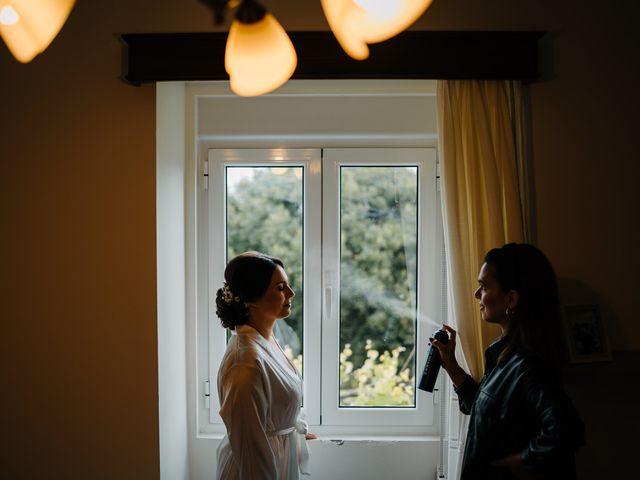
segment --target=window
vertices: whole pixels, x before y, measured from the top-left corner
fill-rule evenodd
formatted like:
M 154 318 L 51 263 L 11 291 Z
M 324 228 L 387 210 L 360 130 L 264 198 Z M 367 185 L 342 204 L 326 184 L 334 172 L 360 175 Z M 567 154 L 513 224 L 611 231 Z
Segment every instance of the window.
M 220 285 L 222 271 L 214 274 L 212 262 L 217 259 L 224 264 L 226 234 L 222 234 L 225 196 L 217 204 L 210 198 L 222 176 L 216 174 L 213 162 L 206 168 L 210 150 L 239 149 L 243 152 L 277 146 L 286 150 L 257 159 L 226 158 L 232 167 L 255 166 L 284 168 L 283 163 L 304 168 L 306 183 L 302 183 L 304 235 L 326 249 L 328 242 L 317 241 L 327 235 L 329 207 L 322 191 L 334 177 L 334 189 L 339 187 L 339 174 L 331 175 L 331 149 L 406 149 L 419 148 L 429 152 L 419 157 L 431 165 L 437 143 L 435 81 L 423 80 L 332 81 L 292 80 L 273 94 L 249 98 L 234 96 L 225 82 L 162 82 L 157 85 L 158 319 L 158 364 L 161 470 L 171 477 L 210 478 L 215 475 L 215 453 L 225 429 L 214 421 L 218 410 L 216 388 L 217 363 L 224 347 L 224 335 L 213 335 L 222 330 L 212 310 L 211 294 Z M 302 252 L 312 263 L 305 266 L 297 301 L 304 299 L 303 319 L 305 394 L 304 401 L 307 412 L 317 412 L 316 418 L 307 418 L 322 440 L 312 443 L 311 467 L 315 478 L 328 478 L 421 478 L 442 463 L 439 435 L 447 432 L 436 419 L 446 402 L 436 402 L 439 397 L 419 392 L 416 398 L 418 407 L 427 408 L 414 425 L 403 418 L 415 408 L 344 408 L 352 417 L 333 420 L 322 397 L 339 400 L 339 387 L 318 389 L 328 383 L 325 363 L 341 353 L 338 330 L 334 331 L 333 352 L 324 349 L 329 329 L 338 327 L 326 315 L 326 281 L 339 272 L 339 263 L 326 263 L 327 251 L 311 251 L 307 241 Z M 442 258 L 431 246 L 417 247 L 417 350 L 414 368 L 421 370 L 427 347 L 425 336 L 435 328 L 431 318 L 443 319 L 431 298 L 441 274 L 430 267 Z M 418 184 L 418 241 L 436 244 L 442 232 L 437 203 L 425 203 L 426 197 Z M 400 158 L 392 154 L 372 166 L 395 166 Z M 385 414 L 389 410 L 396 418 L 374 415 L 371 424 L 365 417 L 367 413 Z M 342 156 L 344 167 L 365 166 Z M 420 287 L 427 285 L 426 302 L 420 303 Z M 346 440 L 340 448 L 335 448 L 330 439 Z M 315 150 L 315 155 L 299 157 L 302 150 Z M 308 214 L 322 219 L 312 223 Z M 427 171 L 418 167 L 419 179 Z M 436 218 L 432 229 L 429 218 Z M 340 207 L 335 200 L 333 212 Z M 434 188 L 430 180 L 425 188 Z M 366 462 L 352 461 L 366 457 Z
M 331 429 L 343 426 L 434 433 L 434 397 L 416 390 L 416 372 L 420 373 L 426 353 L 428 337 L 439 323 L 442 224 L 438 211 L 435 149 L 425 148 L 328 148 L 324 149 L 209 149 L 203 187 L 198 254 L 209 260 L 207 278 L 202 280 L 211 307 L 228 259 L 245 250 L 258 250 L 282 258 L 296 294 L 291 316 L 277 323 L 275 335 L 304 375 L 303 405 L 310 423 Z M 206 429 L 212 431 L 221 428 L 215 387 L 217 368 L 228 340 L 212 308 L 201 309 L 210 330 L 204 347 L 208 352 L 210 398 Z

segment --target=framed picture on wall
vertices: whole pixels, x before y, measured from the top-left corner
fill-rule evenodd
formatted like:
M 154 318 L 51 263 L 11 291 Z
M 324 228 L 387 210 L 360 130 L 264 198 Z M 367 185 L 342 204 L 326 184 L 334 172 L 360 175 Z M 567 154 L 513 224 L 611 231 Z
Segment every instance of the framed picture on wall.
M 564 306 L 564 323 L 570 363 L 582 363 L 603 361 L 607 361 L 611 360 L 611 352 L 609 343 L 602 319 L 599 306 L 596 304 L 589 305 L 568 305 Z

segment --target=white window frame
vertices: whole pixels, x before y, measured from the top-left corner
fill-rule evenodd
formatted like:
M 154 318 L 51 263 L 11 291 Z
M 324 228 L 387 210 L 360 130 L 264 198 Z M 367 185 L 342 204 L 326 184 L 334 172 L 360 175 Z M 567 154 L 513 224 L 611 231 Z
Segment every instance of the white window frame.
M 210 376 L 211 404 L 209 420 L 214 425 L 220 425 L 222 421 L 219 415 L 219 401 L 215 386 L 217 367 L 221 362 L 226 346 L 226 333 L 215 314 L 215 293 L 221 285 L 227 260 L 221 252 L 225 252 L 226 226 L 225 166 L 275 167 L 303 167 L 303 283 L 305 293 L 303 299 L 303 343 L 304 347 L 303 370 L 306 378 L 320 378 L 320 343 L 312 340 L 321 337 L 320 302 L 319 295 L 312 293 L 320 291 L 321 253 L 316 239 L 320 238 L 321 212 L 321 150 L 314 149 L 210 149 L 208 153 L 209 171 L 208 205 L 209 229 L 209 244 L 213 253 L 209 255 L 209 298 L 212 305 L 209 311 L 209 363 L 212 367 Z M 304 381 L 303 386 L 303 401 L 308 423 L 315 425 L 320 424 L 320 382 Z
M 430 334 L 440 313 L 440 259 L 438 254 L 441 250 L 441 222 L 437 221 L 437 195 L 436 154 L 435 149 L 421 148 L 386 148 L 350 149 L 324 149 L 323 154 L 323 289 L 325 300 L 323 305 L 322 372 L 323 425 L 356 426 L 414 427 L 435 433 L 434 423 L 435 419 L 434 396 L 417 389 Z M 416 407 L 382 407 L 339 407 L 339 392 L 338 365 L 340 339 L 339 335 L 340 249 L 339 203 L 340 195 L 340 166 L 370 166 L 417 166 L 419 178 L 418 185 L 418 250 L 416 350 Z M 434 268 L 419 268 L 431 264 Z
M 340 149 L 331 148 L 323 150 L 315 149 L 208 149 L 208 164 L 204 169 L 208 186 L 201 191 L 206 197 L 206 209 L 200 217 L 202 231 L 208 232 L 200 244 L 201 258 L 208 258 L 209 269 L 203 273 L 202 283 L 207 285 L 208 319 L 209 406 L 201 405 L 201 431 L 223 433 L 216 387 L 216 373 L 226 347 L 226 332 L 215 315 L 215 291 L 220 287 L 226 262 L 225 230 L 226 204 L 225 166 L 279 167 L 288 166 L 303 166 L 304 222 L 303 278 L 305 291 L 303 309 L 304 375 L 304 408 L 308 423 L 327 432 L 340 432 L 347 428 L 352 432 L 398 434 L 435 434 L 438 430 L 435 420 L 435 396 L 416 390 L 416 407 L 361 407 L 351 408 L 338 406 L 339 388 L 338 374 L 339 362 L 339 323 L 337 303 L 339 288 L 339 167 L 345 165 L 418 166 L 418 274 L 416 342 L 416 375 L 419 381 L 422 359 L 426 357 L 427 339 L 434 327 L 429 328 L 440 311 L 440 242 L 442 230 L 437 214 L 436 171 L 436 153 L 434 148 L 356 148 Z M 434 265 L 431 270 L 420 265 Z

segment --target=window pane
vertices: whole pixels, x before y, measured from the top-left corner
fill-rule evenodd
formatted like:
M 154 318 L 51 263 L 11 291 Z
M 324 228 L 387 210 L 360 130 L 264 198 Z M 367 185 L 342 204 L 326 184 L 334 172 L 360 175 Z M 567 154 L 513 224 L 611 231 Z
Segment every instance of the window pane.
M 415 407 L 415 357 L 417 269 L 417 233 L 418 167 L 390 166 L 341 166 L 340 174 L 340 407 L 373 406 Z
M 227 260 L 244 251 L 254 250 L 278 257 L 283 261 L 292 287 L 295 292 L 291 313 L 287 319 L 279 320 L 274 332 L 280 344 L 301 371 L 303 350 L 302 339 L 303 320 L 302 316 L 303 294 L 303 167 L 226 167 L 226 230 Z

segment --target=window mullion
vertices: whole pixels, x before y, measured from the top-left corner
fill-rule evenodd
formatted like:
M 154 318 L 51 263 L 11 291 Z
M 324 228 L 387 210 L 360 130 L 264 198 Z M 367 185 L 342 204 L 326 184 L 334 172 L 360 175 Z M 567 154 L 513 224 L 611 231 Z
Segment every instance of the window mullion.
M 320 425 L 321 395 L 321 340 L 322 336 L 321 307 L 321 278 L 319 274 L 321 270 L 322 244 L 322 184 L 321 151 L 314 149 L 314 153 L 305 165 L 303 186 L 304 190 L 304 267 L 305 302 L 303 314 L 304 322 L 304 337 L 305 353 L 303 361 L 304 379 L 303 387 L 304 401 L 304 409 L 309 425 Z
M 322 384 L 322 424 L 334 425 L 338 424 L 334 414 L 335 409 L 339 400 L 339 373 L 337 361 L 339 357 L 339 241 L 339 167 L 337 159 L 326 157 L 327 150 L 323 150 L 322 205 Z

